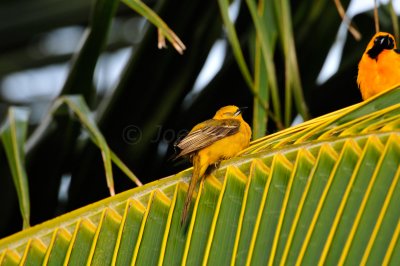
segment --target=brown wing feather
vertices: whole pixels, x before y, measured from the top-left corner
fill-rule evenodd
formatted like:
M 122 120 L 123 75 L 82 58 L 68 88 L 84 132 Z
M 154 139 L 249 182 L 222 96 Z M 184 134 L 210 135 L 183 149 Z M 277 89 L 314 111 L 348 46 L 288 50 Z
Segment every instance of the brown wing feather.
M 176 157 L 176 158 L 187 155 L 194 152 L 206 147 L 223 138 L 227 136 L 232 135 L 238 132 L 240 125 L 240 121 L 232 119 L 217 120 L 212 119 L 207 121 L 205 126 L 199 129 L 192 131 L 184 138 L 178 142 L 175 146 L 182 150 L 180 152 Z

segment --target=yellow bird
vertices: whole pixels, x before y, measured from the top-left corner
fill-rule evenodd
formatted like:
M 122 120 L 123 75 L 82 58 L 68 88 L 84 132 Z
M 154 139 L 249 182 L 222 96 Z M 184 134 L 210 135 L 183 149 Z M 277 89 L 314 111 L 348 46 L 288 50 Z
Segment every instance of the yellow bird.
M 381 92 L 395 87 L 400 84 L 400 51 L 397 49 L 394 37 L 390 34 L 385 32 L 380 32 L 375 34 L 369 43 L 359 63 L 357 82 L 361 92 L 363 100 L 365 100 Z
M 251 130 L 249 126 L 243 119 L 241 113 L 242 109 L 232 105 L 223 107 L 217 111 L 213 118 L 198 124 L 191 130 L 187 136 L 177 142 L 175 145 L 180 151 L 175 158 L 184 156 L 188 156 L 194 167 L 193 174 L 189 186 L 181 218 L 181 226 L 186 222 L 188 212 L 194 190 L 197 183 L 204 176 L 211 165 L 216 165 L 222 160 L 228 159 L 237 155 L 240 151 L 249 146 L 251 135 Z

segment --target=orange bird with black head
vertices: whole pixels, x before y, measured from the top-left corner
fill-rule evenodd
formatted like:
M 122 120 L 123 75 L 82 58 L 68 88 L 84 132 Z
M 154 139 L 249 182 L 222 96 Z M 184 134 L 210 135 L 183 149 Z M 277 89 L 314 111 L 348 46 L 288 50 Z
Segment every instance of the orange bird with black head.
M 361 92 L 363 100 L 365 100 L 381 92 L 394 88 L 400 84 L 400 52 L 397 48 L 393 35 L 385 32 L 379 32 L 372 37 L 359 63 L 357 82 Z
M 181 225 L 185 224 L 192 197 L 196 184 L 207 175 L 210 166 L 217 165 L 221 160 L 225 160 L 236 156 L 240 151 L 249 146 L 251 135 L 251 130 L 249 126 L 242 118 L 242 108 L 231 105 L 223 107 L 217 111 L 213 118 L 198 124 L 189 132 L 187 136 L 175 143 L 175 147 L 181 149 L 175 158 L 187 156 L 193 164 L 193 173 L 191 178 L 182 213 L 181 220 Z

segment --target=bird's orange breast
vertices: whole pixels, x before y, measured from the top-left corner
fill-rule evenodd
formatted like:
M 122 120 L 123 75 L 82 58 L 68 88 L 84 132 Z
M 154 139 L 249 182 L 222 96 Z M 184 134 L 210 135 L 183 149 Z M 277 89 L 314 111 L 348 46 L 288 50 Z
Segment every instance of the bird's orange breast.
M 369 98 L 374 95 L 386 90 L 390 89 L 400 84 L 400 55 L 392 50 L 383 51 L 379 56 L 377 61 L 368 57 L 369 56 L 364 54 L 359 66 L 358 82 L 361 92 L 362 96 L 364 100 Z
M 400 54 L 393 49 L 381 51 L 376 58 L 371 58 L 367 53 L 369 49 L 373 46 L 373 39 L 372 39 L 361 59 L 359 64 L 359 68 L 357 80 L 363 99 L 365 100 L 383 91 L 385 91 L 400 85 Z

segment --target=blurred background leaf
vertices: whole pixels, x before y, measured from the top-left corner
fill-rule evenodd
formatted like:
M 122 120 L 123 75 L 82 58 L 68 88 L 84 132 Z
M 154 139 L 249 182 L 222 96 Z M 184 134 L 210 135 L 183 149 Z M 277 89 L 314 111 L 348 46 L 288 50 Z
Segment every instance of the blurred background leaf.
M 61 108 L 51 120 L 45 119 L 52 103 L 59 95 L 80 94 L 88 105 L 93 119 L 110 147 L 126 166 L 125 171 L 114 168 L 115 190 L 118 193 L 136 185 L 125 176 L 129 168 L 144 183 L 172 174 L 184 168 L 189 164 L 175 165 L 167 160 L 173 152 L 171 144 L 180 135 L 186 132 L 195 124 L 212 116 L 219 107 L 229 104 L 251 107 L 244 115 L 247 121 L 253 121 L 256 138 L 292 124 L 299 113 L 305 117 L 302 105 L 307 107 L 309 115 L 313 117 L 344 107 L 361 100 L 356 84 L 357 64 L 374 29 L 373 14 L 370 6 L 348 14 L 364 38 L 357 43 L 346 31 L 332 1 L 326 0 L 286 1 L 287 6 L 279 12 L 271 0 L 253 1 L 272 41 L 268 57 L 275 70 L 276 92 L 262 90 L 272 84 L 262 54 L 260 41 L 248 8 L 249 1 L 223 1 L 223 11 L 217 1 L 204 0 L 182 1 L 174 0 L 144 1 L 184 43 L 187 49 L 181 56 L 167 43 L 168 49 L 159 50 L 157 28 L 120 1 L 58 0 L 4 0 L 0 5 L 0 119 L 5 120 L 8 106 L 17 105 L 30 108 L 26 160 L 31 206 L 31 223 L 35 224 L 105 197 L 109 194 L 101 154 L 95 144 L 89 141 L 87 133 L 67 108 Z M 9 203 L 1 206 L 0 237 L 20 230 L 22 223 L 19 211 L 17 195 L 8 166 L 4 147 L 0 147 L 0 201 Z M 221 13 L 228 14 L 236 33 L 238 44 L 250 77 L 243 77 L 228 39 L 231 29 L 224 25 Z M 289 49 L 295 49 L 302 91 L 305 101 L 294 94 L 296 76 L 287 77 L 287 72 L 296 60 L 288 61 Z M 379 9 L 381 30 L 393 32 L 391 6 L 381 5 Z M 341 52 L 332 55 L 339 69 L 326 74 L 324 65 L 332 48 L 338 46 Z M 292 21 L 284 37 L 278 25 L 271 25 L 271 21 Z M 358 7 L 362 1 L 342 0 L 344 8 Z M 282 16 L 284 12 L 286 17 L 276 17 L 271 20 L 269 14 Z M 393 1 L 394 9 L 398 11 L 397 1 Z M 260 100 L 253 98 L 258 93 Z M 270 112 L 264 109 L 270 105 Z
M 29 227 L 30 221 L 30 203 L 28 182 L 25 167 L 25 155 L 24 146 L 26 138 L 29 115 L 29 111 L 25 108 L 19 108 L 11 107 L 8 111 L 7 119 L 1 129 L 0 133 L 2 142 L 7 158 L 19 200 L 20 210 L 23 222 L 23 228 Z

